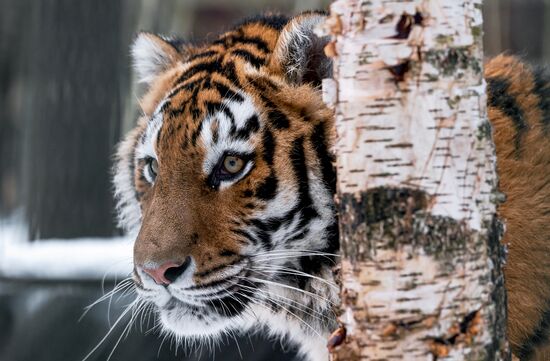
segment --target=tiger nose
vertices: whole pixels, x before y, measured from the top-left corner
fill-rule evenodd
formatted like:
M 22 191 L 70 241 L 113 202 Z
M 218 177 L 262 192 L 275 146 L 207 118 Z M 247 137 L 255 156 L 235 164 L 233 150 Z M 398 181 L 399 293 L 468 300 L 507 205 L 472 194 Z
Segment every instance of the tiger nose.
M 157 284 L 162 285 L 168 285 L 176 281 L 185 271 L 191 263 L 191 257 L 189 256 L 182 262 L 170 261 L 162 264 L 158 267 L 154 268 L 142 268 L 144 272 L 148 274 Z

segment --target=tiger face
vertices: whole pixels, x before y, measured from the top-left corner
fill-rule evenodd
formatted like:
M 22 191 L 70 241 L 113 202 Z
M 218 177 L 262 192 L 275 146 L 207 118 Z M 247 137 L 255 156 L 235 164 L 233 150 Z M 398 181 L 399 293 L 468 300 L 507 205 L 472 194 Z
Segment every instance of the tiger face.
M 278 16 L 266 16 L 247 21 L 205 46 L 193 46 L 147 33 L 139 34 L 132 49 L 136 70 L 147 91 L 141 101 L 142 115 L 136 127 L 119 147 L 115 181 L 120 221 L 127 230 L 136 235 L 134 251 L 134 281 L 140 298 L 153 304 L 165 331 L 181 337 L 212 337 L 234 330 L 243 330 L 259 324 L 267 324 L 270 331 L 309 339 L 302 349 L 314 359 L 326 354 L 323 336 L 336 325 L 330 306 L 337 300 L 337 289 L 333 281 L 334 254 L 338 248 L 337 222 L 333 202 L 335 177 L 330 150 L 334 114 L 322 103 L 319 85 L 322 78 L 330 76 L 331 65 L 322 50 L 327 40 L 315 35 L 314 28 L 324 17 L 318 13 L 307 13 L 291 19 Z

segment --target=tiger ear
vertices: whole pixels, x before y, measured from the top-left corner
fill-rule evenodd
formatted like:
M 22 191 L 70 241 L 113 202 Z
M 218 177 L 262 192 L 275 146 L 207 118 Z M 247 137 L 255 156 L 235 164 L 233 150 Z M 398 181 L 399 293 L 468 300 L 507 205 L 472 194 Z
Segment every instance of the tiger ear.
M 274 53 L 274 60 L 277 62 L 280 69 L 291 83 L 298 84 L 310 83 L 317 86 L 321 84 L 322 79 L 332 77 L 332 60 L 324 54 L 324 48 L 331 38 L 328 36 L 317 36 L 316 29 L 320 24 L 326 20 L 326 16 L 321 13 L 310 12 L 302 14 L 292 19 L 283 29 L 279 37 Z
M 181 42 L 175 40 L 171 40 L 151 33 L 142 32 L 138 34 L 131 47 L 131 54 L 133 61 L 133 66 L 137 76 L 138 82 L 149 84 L 160 74 L 172 66 L 183 57 L 178 47 Z

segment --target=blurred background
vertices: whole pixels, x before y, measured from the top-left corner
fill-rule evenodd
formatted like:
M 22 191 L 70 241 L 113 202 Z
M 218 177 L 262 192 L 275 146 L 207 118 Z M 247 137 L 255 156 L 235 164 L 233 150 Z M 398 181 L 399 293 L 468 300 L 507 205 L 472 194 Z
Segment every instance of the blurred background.
M 115 225 L 110 174 L 114 148 L 125 132 L 132 128 L 137 114 L 137 92 L 129 66 L 129 45 L 138 30 L 180 35 L 189 40 L 201 41 L 213 38 L 240 18 L 269 10 L 292 14 L 308 9 L 327 9 L 328 0 L 109 0 L 0 0 L 0 361 L 80 361 L 99 343 L 121 311 L 133 299 L 130 294 L 97 305 L 80 321 L 84 308 L 114 286 L 115 279 L 129 270 L 131 241 L 124 238 Z M 485 49 L 488 57 L 504 51 L 520 54 L 533 63 L 542 64 L 550 60 L 550 23 L 550 0 L 485 0 Z M 143 327 L 132 327 L 113 354 L 111 360 L 209 360 L 213 357 L 205 350 L 188 354 L 150 330 L 154 324 L 143 322 Z M 215 360 L 291 360 L 295 358 L 292 347 L 270 342 L 259 334 L 227 340 L 215 350 Z M 116 327 L 105 342 L 90 356 L 89 360 L 106 360 L 125 327 Z

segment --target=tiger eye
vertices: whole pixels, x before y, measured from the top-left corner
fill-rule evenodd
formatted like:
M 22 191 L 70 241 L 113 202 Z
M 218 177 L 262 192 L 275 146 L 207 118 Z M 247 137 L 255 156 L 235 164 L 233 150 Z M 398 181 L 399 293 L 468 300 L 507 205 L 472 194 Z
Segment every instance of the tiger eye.
M 236 156 L 227 156 L 224 158 L 223 165 L 226 172 L 233 174 L 237 173 L 241 171 L 244 166 L 244 160 Z
M 149 164 L 149 169 L 151 173 L 151 174 L 155 178 L 158 173 L 158 162 L 156 159 L 152 159 Z

